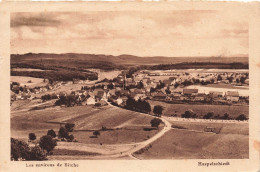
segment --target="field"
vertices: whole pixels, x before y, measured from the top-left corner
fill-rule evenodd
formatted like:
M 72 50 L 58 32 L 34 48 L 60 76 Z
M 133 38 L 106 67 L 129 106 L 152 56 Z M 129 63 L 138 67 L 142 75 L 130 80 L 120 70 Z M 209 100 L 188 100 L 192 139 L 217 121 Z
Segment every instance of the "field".
M 25 86 L 24 85 L 32 87 L 40 86 L 44 86 L 48 84 L 46 83 L 44 83 L 42 78 L 29 77 L 25 76 L 11 76 L 10 81 L 15 82 L 21 83 L 20 84 L 21 86 Z M 31 81 L 31 83 L 27 82 L 30 81 Z
M 240 86 L 236 86 L 231 84 L 219 83 L 217 84 L 212 84 L 204 85 L 204 87 L 207 87 L 220 88 L 235 89 L 241 89 L 239 90 L 244 89 L 249 89 L 249 88 L 248 84 L 246 87 L 246 85 Z
M 91 106 L 80 106 L 64 108 L 58 107 L 51 107 L 40 110 L 26 110 L 24 105 L 20 102 L 19 105 L 13 105 L 15 110 L 11 114 L 11 133 L 12 137 L 27 140 L 29 132 L 34 132 L 38 138 L 47 133 L 47 130 L 52 129 L 57 133 L 61 125 L 68 122 L 75 124 L 75 129 L 72 133 L 76 139 L 81 143 L 109 144 L 120 143 L 131 143 L 143 141 L 157 133 L 160 130 L 145 130 L 145 128 L 150 128 L 150 120 L 154 117 L 146 115 L 140 115 L 139 113 L 126 110 L 111 106 L 106 106 L 98 109 Z M 99 130 L 101 134 L 98 138 L 94 138 L 92 134 L 94 130 Z M 107 128 L 107 131 L 101 130 L 102 126 Z
M 172 124 L 188 128 L 186 129 L 173 129 L 169 131 L 163 136 L 157 140 L 153 143 L 151 148 L 144 152 L 140 154 L 135 154 L 136 157 L 140 159 L 245 159 L 249 158 L 249 143 L 248 128 L 248 124 L 211 124 L 209 123 L 204 126 L 199 123 L 178 123 L 180 122 Z M 203 128 L 206 126 L 211 127 L 218 127 L 222 128 L 219 134 L 208 132 L 203 132 Z
M 46 71 L 41 69 L 40 69 L 26 68 L 13 68 L 10 70 L 15 71 Z
M 192 89 L 198 89 L 199 94 L 200 93 L 204 93 L 209 94 L 210 91 L 222 92 L 224 97 L 224 93 L 228 91 L 238 91 L 240 96 L 249 96 L 249 90 L 247 86 L 247 88 L 243 87 L 241 88 L 237 87 L 233 88 L 227 88 L 229 87 L 224 88 L 220 86 L 219 88 L 218 85 L 219 84 L 212 84 L 214 85 L 213 87 L 205 86 L 195 85 L 191 85 L 185 88 Z M 229 85 L 231 84 L 226 84 Z
M 164 109 L 163 113 L 165 116 L 169 116 L 176 113 L 178 117 L 181 117 L 181 114 L 188 110 L 192 110 L 200 117 L 202 117 L 209 112 L 214 112 L 215 115 L 219 114 L 221 116 L 225 114 L 226 113 L 228 113 L 230 117 L 235 118 L 241 114 L 243 114 L 249 117 L 249 106 L 247 105 L 239 106 L 231 105 L 233 106 L 225 105 L 201 105 L 181 104 L 169 104 L 164 102 L 156 101 L 149 101 L 149 102 L 152 106 L 156 105 L 160 105 L 164 107 Z

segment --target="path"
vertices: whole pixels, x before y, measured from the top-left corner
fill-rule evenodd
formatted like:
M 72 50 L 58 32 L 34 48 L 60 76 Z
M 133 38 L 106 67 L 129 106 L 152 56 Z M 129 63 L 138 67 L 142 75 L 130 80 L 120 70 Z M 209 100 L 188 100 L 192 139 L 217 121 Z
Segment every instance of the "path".
M 171 127 L 171 123 L 168 121 L 167 120 L 165 117 L 162 117 L 160 118 L 165 125 L 163 129 L 155 135 L 149 139 L 145 141 L 141 142 L 135 144 L 134 147 L 125 152 L 123 152 L 122 151 L 121 156 L 123 156 L 127 155 L 134 159 L 138 159 L 137 158 L 133 156 L 133 153 L 143 148 L 144 148 L 161 137 L 168 131 L 172 129 Z M 151 116 L 149 114 L 141 113 L 139 113 L 143 115 L 147 115 Z M 108 102 L 107 101 L 108 105 L 112 106 L 113 105 Z M 121 107 L 113 106 L 118 108 L 119 108 Z M 155 117 L 158 118 L 160 117 Z M 126 108 L 125 110 L 127 110 Z M 131 111 L 130 109 L 129 111 Z

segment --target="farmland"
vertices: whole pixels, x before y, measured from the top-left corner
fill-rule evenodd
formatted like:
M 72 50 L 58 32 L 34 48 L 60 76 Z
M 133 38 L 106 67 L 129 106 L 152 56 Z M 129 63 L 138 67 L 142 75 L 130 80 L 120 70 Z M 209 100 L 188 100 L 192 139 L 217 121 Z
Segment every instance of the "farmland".
M 248 151 L 249 147 L 248 134 L 248 125 L 242 126 L 234 126 L 231 124 L 222 125 L 222 131 L 218 134 L 196 130 L 196 126 L 190 126 L 190 124 L 183 125 L 179 123 L 175 125 L 185 126 L 191 129 L 195 129 L 195 131 L 191 130 L 187 130 L 173 129 L 169 131 L 163 136 L 159 139 L 152 143 L 152 147 L 143 153 L 141 154 L 135 154 L 136 157 L 140 159 L 230 159 L 245 159 L 249 158 Z
M 162 65 L 148 63 L 147 58 L 131 57 L 137 60 L 127 62 L 128 56 L 114 56 L 67 54 L 63 55 L 47 54 L 27 54 L 25 55 L 11 55 L 11 81 L 19 83 L 11 83 L 12 98 L 11 107 L 11 137 L 22 140 L 28 141 L 28 133 L 36 133 L 36 144 L 42 136 L 46 135 L 48 130 L 53 129 L 57 135 L 59 129 L 66 124 L 75 124 L 74 130 L 69 132 L 70 136 L 61 137 L 56 136 L 58 143 L 49 159 L 53 160 L 78 159 L 156 159 L 211 158 L 248 158 L 248 122 L 249 114 L 248 95 L 242 93 L 248 93 L 249 82 L 247 64 L 242 58 L 240 63 L 224 62 L 227 64 L 218 63 L 214 60 L 206 63 L 175 61 L 170 66 L 165 62 L 173 59 L 162 58 Z M 222 116 L 226 113 L 230 116 L 225 120 L 219 117 L 217 121 L 202 119 L 208 112 L 213 112 L 215 116 Z M 201 119 L 179 118 L 186 111 L 192 111 Z M 240 96 L 230 102 L 225 94 L 229 91 L 238 91 Z M 151 120 L 155 118 L 151 115 L 157 115 L 161 120 L 159 126 L 151 127 Z M 223 96 L 212 98 L 208 91 L 221 91 Z M 196 87 L 198 91 L 191 95 L 187 95 L 186 91 Z M 163 112 L 153 111 L 156 105 L 163 106 Z M 213 100 L 222 99 L 223 104 L 211 102 L 209 98 Z M 215 132 L 204 132 L 207 127 L 214 128 Z M 245 114 L 244 118 L 231 121 L 241 114 Z M 54 104 L 58 99 L 62 104 Z M 198 101 L 194 98 L 201 98 L 205 99 Z M 46 85 L 41 88 L 34 88 L 42 85 Z M 68 139 L 72 134 L 74 139 Z M 178 97 L 181 101 L 175 102 Z M 159 70 L 149 70 L 154 68 Z M 135 101 L 130 101 L 130 97 Z M 139 112 L 149 113 L 144 114 Z
M 109 106 L 103 107 L 99 109 L 94 108 L 91 106 L 78 106 L 76 107 L 65 108 L 57 107 L 52 107 L 41 110 L 30 110 L 26 112 L 22 111 L 18 111 L 11 114 L 11 129 L 12 137 L 19 138 L 26 140 L 28 133 L 33 132 L 39 137 L 47 133 L 47 130 L 54 129 L 57 134 L 59 128 L 61 124 L 69 122 L 75 123 L 75 129 L 72 133 L 79 142 L 84 143 L 101 143 L 106 144 L 139 142 L 151 137 L 159 131 L 157 130 L 145 131 L 144 128 L 149 128 L 152 117 L 148 116 L 142 116 L 137 113 Z M 91 138 L 93 130 L 101 130 L 102 126 L 106 127 L 108 131 L 101 131 L 101 136 L 97 138 Z
M 157 101 L 149 101 L 151 105 L 158 105 L 158 104 L 164 107 L 164 114 L 165 116 L 169 116 L 176 113 L 179 118 L 184 112 L 188 110 L 192 110 L 195 113 L 200 117 L 202 117 L 209 112 L 214 112 L 214 114 L 224 115 L 226 113 L 228 113 L 230 117 L 232 117 L 234 118 L 241 114 L 243 114 L 249 117 L 249 106 L 245 105 L 241 106 L 237 106 L 231 105 L 233 106 L 225 105 L 208 105 L 188 104 L 171 104 L 163 102 Z
M 47 83 L 44 83 L 42 78 L 38 78 L 25 76 L 11 76 L 10 80 L 12 81 L 10 82 L 16 82 L 20 83 L 21 86 L 25 86 L 23 85 L 34 87 L 47 85 Z

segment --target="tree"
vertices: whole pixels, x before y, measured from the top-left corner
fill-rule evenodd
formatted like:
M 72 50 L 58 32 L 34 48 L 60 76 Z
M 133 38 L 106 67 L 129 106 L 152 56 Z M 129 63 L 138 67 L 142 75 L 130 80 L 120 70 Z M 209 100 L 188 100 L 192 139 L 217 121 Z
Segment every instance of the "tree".
M 60 138 L 64 138 L 62 139 L 67 138 L 68 138 L 69 134 L 66 128 L 62 127 L 60 127 L 58 134 L 59 139 Z
M 136 102 L 135 101 L 132 97 L 129 96 L 126 102 L 126 106 L 127 108 L 132 109 L 134 108 Z
M 28 145 L 28 144 L 23 141 L 20 141 L 16 139 L 11 138 L 11 160 L 15 160 L 16 161 L 20 159 L 25 160 L 29 160 L 30 158 L 30 149 Z
M 67 123 L 65 124 L 65 128 L 66 128 L 68 132 L 72 132 L 75 126 L 75 124 L 71 123 Z
M 139 89 L 144 88 L 144 85 L 142 80 L 141 79 L 138 85 L 138 87 Z
M 205 115 L 204 115 L 203 119 L 211 119 L 214 115 L 214 113 L 213 112 L 209 112 Z
M 180 85 L 177 81 L 175 84 L 174 84 L 175 89 L 176 88 Z
M 152 93 L 156 91 L 156 88 L 151 87 L 150 89 L 150 93 Z
M 146 113 L 150 113 L 151 111 L 151 107 L 149 103 L 150 102 L 144 101 L 143 102 L 144 106 L 144 110 Z
M 227 114 L 226 112 L 222 118 L 223 119 L 227 120 L 230 119 L 228 112 Z
M 48 135 L 54 138 L 56 137 L 56 134 L 54 130 L 52 129 L 50 130 L 48 130 L 47 135 Z
M 155 105 L 157 106 L 154 106 L 153 113 L 160 117 L 162 113 L 163 109 L 163 107 L 159 105 Z
M 239 115 L 236 119 L 236 120 L 245 121 L 243 120 L 248 120 L 248 118 L 243 114 Z
M 57 147 L 57 144 L 56 140 L 54 140 L 51 136 L 47 135 L 46 136 L 42 136 L 40 139 L 39 146 L 40 146 L 42 150 L 46 150 L 48 152 L 46 153 L 50 153 L 55 147 L 56 145 Z
M 36 137 L 35 133 L 29 133 L 29 140 L 35 140 L 36 138 Z
M 100 133 L 99 131 L 94 131 L 93 134 L 95 137 L 99 137 L 97 136 L 101 134 Z
M 162 120 L 158 118 L 155 118 L 150 121 L 151 127 L 156 127 L 158 129 L 159 126 L 162 121 Z
M 68 139 L 69 142 L 72 142 L 74 140 L 74 136 L 73 135 L 69 135 L 67 139 Z
M 221 81 L 222 80 L 222 76 L 220 75 L 217 76 L 217 81 Z
M 171 91 L 168 89 L 165 90 L 166 94 L 171 94 Z
M 187 110 L 189 111 L 185 111 L 185 113 L 181 115 L 183 119 L 184 118 L 195 118 L 198 116 L 191 110 Z
M 46 156 L 43 151 L 39 146 L 36 146 L 32 148 L 30 154 L 30 160 L 34 160 L 38 161 L 47 160 Z
M 240 82 L 243 84 L 245 83 L 246 77 L 241 76 L 243 77 L 240 78 Z
M 237 83 L 241 82 L 240 81 L 237 77 L 236 82 Z
M 232 75 L 231 77 L 228 78 L 230 84 L 231 82 L 232 84 L 233 79 Z

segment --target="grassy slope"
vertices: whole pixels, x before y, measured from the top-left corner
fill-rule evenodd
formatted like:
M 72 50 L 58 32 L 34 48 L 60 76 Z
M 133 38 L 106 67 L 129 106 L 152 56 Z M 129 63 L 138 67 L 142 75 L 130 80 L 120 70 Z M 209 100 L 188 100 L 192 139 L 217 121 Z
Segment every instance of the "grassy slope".
M 203 116 L 209 112 L 214 112 L 215 115 L 218 114 L 221 116 L 228 112 L 229 116 L 235 118 L 241 114 L 243 114 L 249 117 L 249 106 L 239 106 L 219 105 L 200 105 L 180 104 L 170 104 L 158 101 L 149 101 L 151 105 L 160 105 L 166 108 L 164 109 L 163 113 L 167 116 L 168 116 L 175 113 L 175 111 L 177 111 L 177 115 L 180 117 L 184 112 L 188 110 L 192 110 L 199 116 Z
M 38 138 L 46 134 L 48 129 L 54 129 L 57 134 L 60 124 L 58 123 L 67 122 L 75 123 L 75 132 L 72 133 L 78 141 L 85 143 L 106 143 L 110 144 L 115 143 L 125 143 L 142 141 L 158 132 L 157 130 L 145 131 L 142 129 L 150 126 L 150 120 L 154 117 L 141 115 L 135 112 L 127 111 L 126 110 L 108 106 L 98 109 L 93 108 L 90 106 L 76 106 L 78 107 L 61 108 L 59 107 L 49 108 L 42 110 L 25 111 L 16 112 L 12 114 L 11 123 L 11 133 L 12 137 L 26 139 L 31 131 L 32 132 L 36 133 L 37 137 Z M 109 131 L 101 131 L 101 136 L 98 138 L 91 138 L 93 130 L 100 130 L 102 126 L 113 129 Z M 122 126 L 120 130 L 116 130 L 117 126 Z
M 173 129 L 169 131 L 162 137 L 153 143 L 151 148 L 143 153 L 135 156 L 142 159 L 240 159 L 249 157 L 249 139 L 248 135 L 236 134 L 224 133 L 226 134 L 201 133 L 184 130 Z

